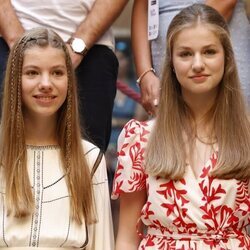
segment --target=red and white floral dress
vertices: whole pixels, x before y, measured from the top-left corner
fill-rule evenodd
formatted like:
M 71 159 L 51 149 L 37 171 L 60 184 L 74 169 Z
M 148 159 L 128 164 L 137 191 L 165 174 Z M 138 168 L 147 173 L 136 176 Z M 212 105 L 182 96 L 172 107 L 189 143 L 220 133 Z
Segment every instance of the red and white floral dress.
M 208 176 L 208 172 L 215 166 L 217 158 L 217 153 L 213 153 L 210 159 L 205 165 L 198 178 L 195 177 L 191 168 L 187 165 L 187 170 L 182 180 L 174 181 L 158 177 L 149 176 L 145 172 L 143 162 L 145 149 L 154 121 L 142 122 L 132 120 L 125 125 L 118 141 L 118 163 L 113 185 L 112 199 L 118 198 L 121 193 L 126 193 L 138 191 L 145 189 L 147 193 L 147 200 L 142 209 L 140 219 L 147 227 L 146 235 L 143 236 L 138 249 L 167 250 L 212 250 L 224 250 L 228 249 L 233 250 L 241 249 L 250 250 L 250 237 L 246 231 L 246 226 L 250 224 L 250 197 L 248 191 L 248 186 L 249 180 L 243 181 L 239 181 L 235 179 L 227 180 L 215 179 Z

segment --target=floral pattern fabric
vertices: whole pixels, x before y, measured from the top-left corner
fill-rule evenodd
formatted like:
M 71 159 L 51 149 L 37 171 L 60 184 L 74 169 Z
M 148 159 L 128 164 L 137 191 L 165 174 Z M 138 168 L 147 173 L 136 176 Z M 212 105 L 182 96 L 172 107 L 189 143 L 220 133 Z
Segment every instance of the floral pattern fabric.
M 153 120 L 145 122 L 139 122 L 135 120 L 131 120 L 125 126 L 118 140 L 118 164 L 114 179 L 112 197 L 113 199 L 118 198 L 121 193 L 126 193 L 144 190 L 147 192 L 147 200 L 142 209 L 140 219 L 147 227 L 147 231 L 142 238 L 138 249 L 143 250 L 197 250 L 238 250 L 250 250 L 250 237 L 246 231 L 246 226 L 250 224 L 250 199 L 248 191 L 248 186 L 249 180 L 241 181 L 234 179 L 228 180 L 224 180 L 213 178 L 208 175 L 209 171 L 215 166 L 217 159 L 217 152 L 214 152 L 203 168 L 199 176 L 195 176 L 189 165 L 184 176 L 180 181 L 173 181 L 158 177 L 147 175 L 143 166 L 145 148 L 152 128 L 154 124 Z

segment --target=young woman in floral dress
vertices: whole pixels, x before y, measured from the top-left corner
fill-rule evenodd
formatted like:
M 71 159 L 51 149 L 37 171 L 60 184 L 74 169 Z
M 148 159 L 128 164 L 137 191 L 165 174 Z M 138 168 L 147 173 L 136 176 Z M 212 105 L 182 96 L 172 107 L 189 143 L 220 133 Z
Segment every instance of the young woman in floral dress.
M 155 119 L 144 122 L 132 120 L 126 124 L 118 140 L 118 163 L 113 186 L 113 198 L 120 198 L 120 215 L 116 249 L 121 250 L 143 249 L 164 250 L 172 249 L 193 250 L 237 249 L 246 250 L 250 249 L 250 237 L 247 233 L 246 228 L 250 223 L 250 199 L 249 195 L 250 187 L 249 181 L 250 173 L 250 126 L 241 90 L 227 24 L 221 15 L 211 7 L 201 4 L 196 4 L 182 10 L 171 22 L 167 35 L 167 49 L 163 76 L 161 82 L 161 91 L 159 111 Z

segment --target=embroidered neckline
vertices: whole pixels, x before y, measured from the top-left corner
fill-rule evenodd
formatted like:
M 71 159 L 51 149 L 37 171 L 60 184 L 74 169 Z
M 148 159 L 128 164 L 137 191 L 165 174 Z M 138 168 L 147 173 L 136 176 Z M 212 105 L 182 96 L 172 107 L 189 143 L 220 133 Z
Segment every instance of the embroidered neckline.
M 28 144 L 26 145 L 27 149 L 36 150 L 49 150 L 54 149 L 58 149 L 61 147 L 58 145 L 30 145 Z

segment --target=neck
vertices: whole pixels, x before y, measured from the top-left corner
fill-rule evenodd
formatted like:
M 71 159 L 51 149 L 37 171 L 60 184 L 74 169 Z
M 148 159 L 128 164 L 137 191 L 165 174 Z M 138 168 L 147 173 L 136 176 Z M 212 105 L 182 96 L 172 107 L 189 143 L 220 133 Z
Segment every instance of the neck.
M 27 119 L 29 118 L 24 119 L 25 127 L 25 136 L 26 144 L 33 145 L 41 145 L 39 146 L 48 145 L 54 145 L 58 144 L 56 136 L 56 125 L 57 125 L 56 121 L 56 117 L 52 119 L 50 118 L 46 119 L 38 119 L 32 118 L 34 119 Z
M 187 104 L 192 111 L 194 116 L 194 118 L 197 124 L 201 123 L 206 115 L 212 107 L 215 102 L 216 96 L 216 95 L 212 93 L 207 93 L 209 94 L 199 94 L 195 96 L 193 94 L 192 96 L 184 95 L 183 96 L 184 99 Z
M 193 95 L 189 95 L 185 93 L 183 95 L 184 100 L 192 111 L 194 116 L 195 126 L 194 137 L 195 135 L 196 139 L 203 143 L 208 144 L 213 144 L 217 141 L 216 137 L 213 132 L 213 126 L 212 121 L 207 115 L 209 111 L 212 107 L 214 104 L 216 100 L 217 90 L 208 93 Z

